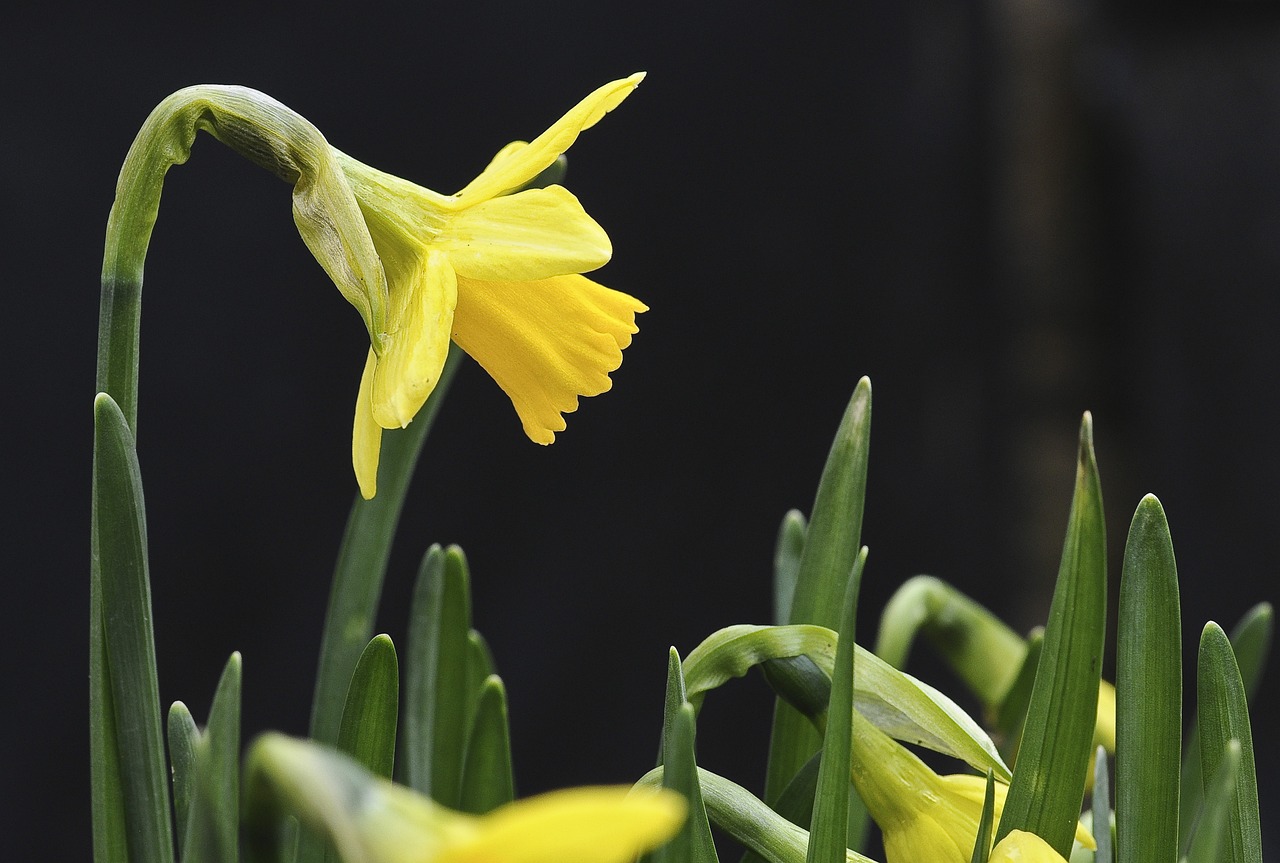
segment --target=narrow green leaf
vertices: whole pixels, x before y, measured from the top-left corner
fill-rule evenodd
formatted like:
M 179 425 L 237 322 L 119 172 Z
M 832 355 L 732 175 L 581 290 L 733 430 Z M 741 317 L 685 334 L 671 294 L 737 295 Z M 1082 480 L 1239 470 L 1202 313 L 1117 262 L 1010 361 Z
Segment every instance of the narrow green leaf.
M 931 576 L 921 575 L 907 580 L 892 596 L 882 612 L 874 653 L 896 668 L 903 669 L 917 633 L 922 633 L 926 639 L 980 700 L 989 713 L 993 713 L 1007 696 L 1027 653 L 1027 641 L 984 607 L 944 581 Z
M 1229 852 L 1222 859 L 1231 863 L 1262 863 L 1260 818 L 1252 738 L 1244 685 L 1228 637 L 1216 623 L 1209 622 L 1202 631 L 1197 671 L 1200 745 L 1203 776 L 1210 782 L 1224 757 L 1229 741 L 1238 741 L 1241 754 L 1228 818 Z
M 692 705 L 682 701 L 675 709 L 669 723 L 669 731 L 664 740 L 664 762 L 663 785 L 681 794 L 688 802 L 689 814 L 682 828 L 670 842 L 654 851 L 651 858 L 656 863 L 717 863 L 718 859 L 701 793 L 695 754 L 695 715 Z
M 462 550 L 453 545 L 445 551 L 434 545 L 423 558 L 411 603 L 406 658 L 404 726 L 401 781 L 446 806 L 457 808 L 460 801 L 460 786 L 470 707 L 468 658 L 474 648 L 470 647 L 471 618 L 468 568 Z
M 1189 848 L 1184 860 L 1188 863 L 1218 863 L 1230 859 L 1232 843 L 1230 832 L 1231 813 L 1235 810 L 1236 786 L 1242 762 L 1242 749 L 1239 741 L 1233 739 L 1228 741 L 1214 774 L 1209 779 L 1203 799 L 1204 807 L 1190 834 Z
M 859 551 L 867 472 L 871 415 L 871 386 L 868 377 L 860 379 L 840 424 L 821 477 L 805 539 L 788 619 L 793 624 L 819 624 L 835 631 L 839 627 L 846 581 Z M 766 779 L 766 801 L 775 801 L 794 775 L 817 750 L 821 740 L 803 716 L 782 701 L 775 705 Z
M 144 501 L 134 437 L 117 403 L 106 393 L 99 393 L 94 402 L 95 431 L 93 460 L 91 602 L 100 596 L 99 616 L 91 621 L 91 702 L 91 735 L 96 841 L 103 859 L 129 859 L 161 862 L 173 860 L 169 788 L 158 689 L 151 608 Z
M 466 725 L 469 729 L 473 724 L 480 700 L 484 692 L 488 678 L 496 673 L 492 655 L 486 641 L 478 631 L 472 629 L 468 634 L 468 645 L 466 665 L 467 675 L 468 705 L 466 716 Z
M 240 784 L 239 770 L 242 676 L 241 656 L 238 652 L 232 654 L 225 666 L 213 699 L 207 729 L 196 744 L 195 774 L 183 843 L 182 863 L 235 863 L 238 859 L 238 841 L 240 818 L 239 794 Z
M 983 808 L 981 812 L 973 851 L 971 857 L 971 863 L 987 863 L 992 845 L 992 839 L 994 815 L 994 774 L 988 769 Z
M 361 656 L 352 677 L 340 726 L 337 748 L 349 754 L 372 773 L 390 779 L 393 773 L 399 703 L 399 678 L 397 654 L 391 638 L 384 633 L 372 638 Z
M 512 801 L 515 796 L 514 776 L 511 749 L 507 700 L 504 686 L 498 675 L 491 675 L 481 690 L 467 742 L 460 796 L 460 810 L 476 814 L 483 814 Z
M 1081 807 L 1085 780 L 1091 756 L 1105 631 L 1106 597 L 1106 544 L 1101 492 L 1093 447 L 1091 417 L 1086 413 L 1081 427 L 1076 480 L 1063 554 L 1027 717 L 1010 786 L 997 833 L 997 842 L 1015 828 L 1038 834 L 1064 858 L 1069 855 Z
M 1273 608 L 1270 603 L 1262 602 L 1250 609 L 1232 630 L 1230 640 L 1236 656 L 1247 698 L 1251 701 L 1256 693 L 1264 670 L 1271 643 L 1274 624 Z M 1179 847 L 1184 855 L 1188 854 L 1191 835 L 1203 802 L 1203 778 L 1201 769 L 1198 718 L 1193 717 L 1185 737 L 1181 778 L 1181 794 L 1179 812 Z
M 855 628 L 858 597 L 868 551 L 865 545 L 858 555 L 847 583 L 844 601 L 845 608 L 840 627 L 831 685 L 829 705 L 811 824 L 805 863 L 842 863 L 848 846 L 849 806 L 853 699 L 855 675 Z
M 999 779 L 1007 780 L 1011 774 L 986 732 L 945 694 L 903 672 L 893 668 L 872 653 L 855 644 L 858 674 L 854 682 L 854 703 L 860 714 L 890 735 L 963 760 L 982 772 L 991 768 Z M 690 653 L 683 665 L 688 699 L 697 708 L 709 691 L 767 661 L 802 656 L 823 672 L 817 679 L 801 674 L 807 685 L 830 677 L 833 670 L 837 637 L 833 631 L 819 626 L 806 625 L 779 627 L 736 625 L 715 632 Z M 806 701 L 823 711 L 809 718 L 817 725 L 825 727 L 825 706 L 830 694 L 813 690 Z M 787 667 L 785 663 L 770 665 L 770 674 Z
M 788 622 L 805 543 L 807 523 L 802 513 L 794 509 L 787 512 L 781 523 L 775 547 L 774 568 L 774 622 L 780 625 Z
M 1126 547 L 1120 586 L 1117 632 L 1117 679 L 1116 810 L 1118 863 L 1167 863 L 1178 856 L 1179 762 L 1171 754 L 1181 752 L 1182 716 L 1181 618 L 1176 564 L 1167 520 L 1158 499 L 1148 494 L 1139 504 L 1132 521 Z
M 333 746 L 337 740 L 346 696 L 356 664 L 371 636 L 391 548 L 402 508 L 419 453 L 461 361 L 461 350 L 451 344 L 438 384 L 412 423 L 405 429 L 384 431 L 378 469 L 377 494 L 371 501 L 357 495 L 347 523 L 332 582 L 322 639 L 311 718 L 310 737 Z
M 1096 845 L 1094 863 L 1112 863 L 1112 845 L 1110 787 L 1107 754 L 1104 746 L 1097 746 L 1094 762 L 1094 781 L 1091 805 L 1092 815 L 1091 824 Z M 1165 863 L 1174 860 L 1173 855 L 1160 859 Z
M 744 788 L 729 780 L 699 767 L 697 774 L 706 810 L 711 822 L 735 840 L 770 863 L 804 863 L 808 838 L 808 831 L 788 821 Z M 665 768 L 659 767 L 650 771 L 636 783 L 637 788 L 661 786 Z M 876 863 L 870 858 L 851 850 L 845 856 L 846 863 Z
M 200 739 L 201 734 L 188 708 L 180 701 L 176 701 L 171 706 L 168 716 L 167 728 L 173 789 L 173 796 L 177 836 L 185 837 L 187 830 L 187 819 L 190 803 L 194 795 L 196 747 Z

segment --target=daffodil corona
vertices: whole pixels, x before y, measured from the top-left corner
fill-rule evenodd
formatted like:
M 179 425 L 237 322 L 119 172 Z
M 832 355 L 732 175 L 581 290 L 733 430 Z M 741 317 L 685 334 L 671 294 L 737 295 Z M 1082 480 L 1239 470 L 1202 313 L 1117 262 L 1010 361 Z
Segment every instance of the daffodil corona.
M 357 200 L 385 272 L 388 295 L 385 328 L 369 351 L 358 395 L 353 437 L 353 462 L 363 496 L 374 497 L 382 430 L 404 427 L 411 421 L 438 382 L 451 338 L 489 373 L 510 398 L 530 439 L 548 445 L 565 426 L 562 414 L 576 410 L 579 397 L 599 394 L 611 388 L 609 373 L 617 369 L 636 329 L 635 316 L 647 307 L 629 295 L 606 288 L 580 274 L 601 267 L 612 256 L 609 238 L 573 195 L 559 185 L 522 189 L 566 151 L 578 136 L 626 98 L 644 77 L 640 73 L 596 89 L 535 140 L 505 146 L 477 178 L 454 195 L 438 194 L 338 153 L 338 162 Z

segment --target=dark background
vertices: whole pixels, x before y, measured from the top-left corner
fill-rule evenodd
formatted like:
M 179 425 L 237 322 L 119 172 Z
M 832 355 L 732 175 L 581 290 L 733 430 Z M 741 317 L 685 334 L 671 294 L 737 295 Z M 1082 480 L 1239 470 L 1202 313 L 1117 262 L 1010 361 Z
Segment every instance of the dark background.
M 0 38 L 5 169 L 0 173 L 6 289 L 4 738 L 4 847 L 54 861 L 88 856 L 86 636 L 91 409 L 101 243 L 119 164 L 147 112 L 169 92 L 200 81 L 252 85 L 291 105 L 352 156 L 444 192 L 461 188 L 507 140 L 535 135 L 593 87 L 644 68 L 646 83 L 572 149 L 568 186 L 614 239 L 615 260 L 596 276 L 652 306 L 609 394 L 585 402 L 550 449 L 528 442 L 505 395 L 470 361 L 455 382 L 412 486 L 377 625 L 400 640 L 416 562 L 429 542 L 461 543 L 472 562 L 476 617 L 509 688 L 519 792 L 590 782 L 631 782 L 653 762 L 668 645 L 687 651 L 719 626 L 768 620 L 774 531 L 787 508 L 808 510 L 833 430 L 859 376 L 876 386 L 865 542 L 872 548 L 858 626 L 869 643 L 882 604 L 901 580 L 923 571 L 951 580 L 1025 631 L 1045 617 L 1072 488 L 1074 443 L 1082 410 L 1092 410 L 1110 527 L 1114 582 L 1129 518 L 1142 493 L 1156 492 L 1168 510 L 1182 577 L 1188 672 L 1203 621 L 1232 625 L 1256 601 L 1275 598 L 1280 324 L 1280 16 L 1261 3 L 1091 6 L 1050 0 L 810 2 L 353 5 L 340 12 L 224 8 L 165 16 L 35 8 L 13 13 Z M 297 238 L 285 185 L 203 136 L 190 163 L 170 172 L 148 262 L 141 367 L 140 455 L 146 487 L 162 701 L 184 699 L 201 718 L 228 652 L 245 654 L 245 731 L 304 731 L 331 566 L 355 487 L 349 460 L 350 418 L 367 341 L 362 326 Z M 755 789 L 761 784 L 769 698 L 754 677 L 712 697 L 699 725 L 702 762 Z M 1280 750 L 1264 718 L 1277 702 L 1267 691 L 1254 719 L 1263 813 L 1272 812 Z M 955 689 L 921 654 L 920 674 Z

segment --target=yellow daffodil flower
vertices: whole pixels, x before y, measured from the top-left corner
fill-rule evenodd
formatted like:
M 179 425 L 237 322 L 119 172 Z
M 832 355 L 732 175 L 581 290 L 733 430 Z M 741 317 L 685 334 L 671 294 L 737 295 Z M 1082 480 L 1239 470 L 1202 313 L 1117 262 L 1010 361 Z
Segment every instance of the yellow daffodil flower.
M 584 787 L 552 792 L 508 804 L 480 816 L 453 811 L 412 790 L 375 776 L 345 755 L 312 742 L 272 733 L 261 736 L 250 749 L 246 774 L 251 793 L 262 795 L 248 811 L 288 812 L 330 838 L 345 863 L 626 863 L 669 840 L 685 821 L 686 803 L 680 795 L 662 788 L 635 792 L 630 787 Z
M 996 845 L 988 859 L 988 863 L 1066 863 L 1065 859 L 1040 837 L 1032 833 L 1018 830 L 1013 830 Z
M 855 711 L 851 771 L 852 780 L 868 811 L 881 830 L 887 863 L 968 863 L 971 857 L 985 797 L 986 779 L 972 775 L 938 775 L 913 754 Z M 994 814 L 998 824 L 1009 786 L 996 782 Z M 1093 849 L 1093 839 L 1082 826 L 1077 825 L 1076 840 Z M 1018 841 L 1008 846 L 1019 854 L 1027 847 Z M 1029 861 L 1056 858 L 1024 857 Z
M 388 293 L 384 332 L 372 340 L 358 395 L 353 436 L 353 462 L 363 497 L 374 497 L 382 430 L 403 427 L 411 421 L 438 382 L 451 338 L 484 368 L 512 400 L 528 437 L 546 445 L 566 426 L 562 414 L 576 410 L 578 398 L 606 392 L 636 329 L 635 315 L 648 307 L 629 295 L 603 287 L 580 274 L 601 267 L 612 256 L 609 238 L 573 195 L 559 185 L 521 190 L 566 151 L 579 135 L 625 99 L 644 77 L 639 73 L 596 89 L 531 143 L 516 142 L 502 149 L 480 175 L 455 195 L 439 194 L 336 153 L 342 171 L 358 203 L 384 269 Z

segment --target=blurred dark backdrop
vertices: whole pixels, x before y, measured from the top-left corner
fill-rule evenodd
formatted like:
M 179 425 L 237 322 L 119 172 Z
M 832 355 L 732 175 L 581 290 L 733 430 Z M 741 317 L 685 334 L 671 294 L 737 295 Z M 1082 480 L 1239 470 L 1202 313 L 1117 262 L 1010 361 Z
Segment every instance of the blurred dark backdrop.
M 0 179 L 6 271 L 5 570 L 4 846 L 49 860 L 86 858 L 89 847 L 85 681 L 91 404 L 101 240 L 121 159 L 147 112 L 168 93 L 195 82 L 245 83 L 278 97 L 355 157 L 444 192 L 462 187 L 507 140 L 535 135 L 592 87 L 642 68 L 650 74 L 638 92 L 573 148 L 567 184 L 614 239 L 615 260 L 597 276 L 652 305 L 610 393 L 585 402 L 550 449 L 528 443 L 505 395 L 471 362 L 462 370 L 430 439 L 407 503 L 378 626 L 400 640 L 416 561 L 430 542 L 461 543 L 472 562 L 476 617 L 509 687 L 519 791 L 634 779 L 652 764 L 668 645 L 687 651 L 724 624 L 769 621 L 769 574 L 776 527 L 787 508 L 808 510 L 836 421 L 861 374 L 875 382 L 873 445 L 864 540 L 872 548 L 859 628 L 868 642 L 885 599 L 904 578 L 923 571 L 954 581 L 1024 631 L 1044 619 L 1065 525 L 1080 412 L 1092 409 L 1110 524 L 1114 582 L 1129 518 L 1142 493 L 1156 492 L 1168 510 L 1182 577 L 1188 670 L 1204 620 L 1231 625 L 1257 600 L 1275 598 L 1280 345 L 1275 287 L 1280 276 L 1280 17 L 1262 3 L 1093 6 L 1052 0 L 811 2 L 750 3 L 352 5 L 342 11 L 221 8 L 153 16 L 35 7 L 12 13 L 0 37 L 5 167 Z M 367 340 L 360 323 L 298 240 L 281 183 L 203 136 L 190 163 L 170 172 L 146 273 L 139 447 L 147 495 L 162 700 L 184 699 L 201 718 L 228 652 L 245 654 L 245 731 L 304 731 L 330 569 L 355 487 L 349 461 L 350 416 Z M 702 761 L 754 788 L 761 779 L 769 709 L 763 684 L 753 677 L 711 698 L 699 727 Z M 1254 722 L 1264 813 L 1273 810 L 1280 748 L 1263 717 L 1280 706 L 1266 685 Z

